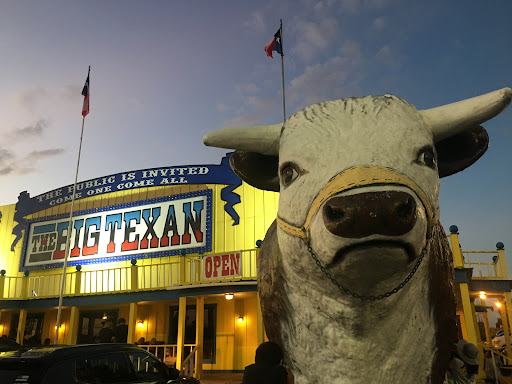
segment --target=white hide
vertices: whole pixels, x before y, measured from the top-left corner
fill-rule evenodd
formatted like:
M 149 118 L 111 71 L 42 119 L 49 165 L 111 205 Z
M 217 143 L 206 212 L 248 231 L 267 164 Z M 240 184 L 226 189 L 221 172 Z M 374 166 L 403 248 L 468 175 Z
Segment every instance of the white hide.
M 290 309 L 293 316 L 290 324 L 283 324 L 283 342 L 295 371 L 296 383 L 426 383 L 430 374 L 435 340 L 435 329 L 427 300 L 427 260 L 423 261 L 412 283 L 407 285 L 397 294 L 381 301 L 365 302 L 342 293 L 329 281 L 314 262 L 303 241 L 278 229 L 277 233 Z M 331 178 L 345 169 L 358 165 L 389 167 L 409 176 L 426 194 L 438 218 L 438 201 L 439 179 L 436 171 L 416 161 L 418 150 L 427 145 L 433 146 L 432 134 L 420 115 L 413 106 L 393 96 L 388 96 L 375 102 L 373 97 L 333 101 L 314 105 L 292 116 L 287 122 L 280 141 L 279 164 L 295 163 L 305 172 L 287 187 L 281 186 L 278 216 L 296 226 L 302 225 L 312 201 Z M 342 263 L 329 271 L 336 280 L 359 294 L 376 295 L 392 290 L 409 274 L 418 259 L 409 261 L 402 250 L 375 248 L 347 255 Z M 418 256 L 426 245 L 427 218 L 421 202 L 411 189 L 395 186 L 371 186 L 342 193 L 349 194 L 372 191 L 395 190 L 409 192 L 415 199 L 418 220 L 410 233 L 396 237 L 374 235 L 361 239 L 348 239 L 333 235 L 325 227 L 320 209 L 311 225 L 311 246 L 324 265 L 328 264 L 338 250 L 349 245 L 374 240 L 403 240 L 414 246 Z M 379 258 L 384 252 L 389 260 L 380 264 Z M 373 273 L 384 268 L 386 273 Z

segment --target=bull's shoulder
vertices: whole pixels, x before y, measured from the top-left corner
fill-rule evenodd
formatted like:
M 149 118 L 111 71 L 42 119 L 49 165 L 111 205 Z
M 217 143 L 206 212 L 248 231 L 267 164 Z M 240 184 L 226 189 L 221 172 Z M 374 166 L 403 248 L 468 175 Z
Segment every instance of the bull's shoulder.
M 269 339 L 276 342 L 282 346 L 282 326 L 288 317 L 288 307 L 286 303 L 285 281 L 283 275 L 282 260 L 277 238 L 277 224 L 275 220 L 269 228 L 260 249 L 258 257 L 258 291 L 260 295 L 260 303 L 266 332 Z

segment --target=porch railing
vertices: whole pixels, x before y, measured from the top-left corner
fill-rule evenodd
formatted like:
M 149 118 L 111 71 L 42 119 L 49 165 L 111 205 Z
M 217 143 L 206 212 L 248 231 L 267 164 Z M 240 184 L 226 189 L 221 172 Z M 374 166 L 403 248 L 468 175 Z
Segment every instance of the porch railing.
M 176 362 L 177 352 L 177 344 L 160 344 L 158 345 L 138 345 L 142 348 L 153 354 L 168 366 L 175 366 Z M 188 376 L 192 376 L 195 372 L 195 364 L 196 344 L 184 344 L 184 354 L 185 358 L 183 362 L 182 370 L 184 374 Z
M 137 291 L 160 290 L 180 286 L 217 283 L 256 279 L 256 267 L 257 249 L 241 250 L 241 267 L 240 276 L 204 280 L 202 274 L 202 255 L 191 255 L 182 257 L 175 261 L 148 265 L 137 265 L 97 270 L 80 271 L 76 270 L 66 273 L 66 282 L 64 292 L 64 296 L 128 292 Z M 14 300 L 59 297 L 62 274 L 59 268 L 54 272 L 37 275 L 15 276 L 0 275 L 0 299 Z
M 501 278 L 505 276 L 502 270 L 502 266 L 499 260 L 499 256 L 497 251 L 462 251 L 464 262 L 464 268 L 473 268 L 473 278 L 490 278 L 492 279 Z

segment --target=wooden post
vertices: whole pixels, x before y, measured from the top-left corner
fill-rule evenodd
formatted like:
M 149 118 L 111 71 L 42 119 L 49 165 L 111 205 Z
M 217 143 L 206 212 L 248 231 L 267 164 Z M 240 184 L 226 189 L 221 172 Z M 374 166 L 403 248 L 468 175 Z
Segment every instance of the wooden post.
M 77 270 L 75 274 L 75 282 L 74 293 L 75 295 L 79 295 L 81 292 L 81 286 L 82 274 L 81 270 Z
M 202 375 L 203 355 L 204 323 L 204 297 L 198 296 L 196 300 L 196 343 L 198 347 L 196 354 L 195 367 L 196 379 L 200 380 Z
M 471 309 L 473 320 L 474 326 L 475 324 L 476 343 L 473 343 L 477 348 L 479 352 L 480 363 L 479 365 L 478 378 L 483 379 L 485 378 L 485 372 L 483 368 L 484 366 L 484 351 L 482 345 L 482 341 L 480 331 L 477 320 L 475 307 L 474 300 L 471 300 Z
M 132 344 L 136 342 L 136 338 L 135 334 L 137 323 L 137 303 L 135 302 L 131 302 L 129 308 L 128 330 L 127 341 L 127 343 Z
M 500 265 L 501 272 L 500 277 L 504 279 L 508 279 L 508 275 L 507 268 L 506 264 L 505 253 L 504 249 L 499 249 L 497 250 L 498 256 L 497 264 L 498 262 Z
M 183 353 L 184 353 L 185 326 L 186 314 L 186 298 L 187 297 L 183 296 L 179 298 L 179 306 L 178 323 L 177 346 L 176 367 L 181 373 L 183 366 L 182 368 L 182 363 L 184 359 Z
M 463 309 L 464 315 L 464 319 L 466 323 L 466 329 L 468 338 L 467 341 L 476 345 L 478 345 L 477 335 L 476 330 L 477 325 L 474 319 L 472 308 L 472 303 L 471 299 L 469 295 L 468 284 L 466 283 L 459 283 L 459 287 L 461 292 L 461 298 Z
M 181 285 L 185 285 L 186 283 L 186 256 L 181 256 L 179 259 L 179 266 L 180 270 L 179 275 L 179 284 Z
M 512 352 L 510 344 L 510 327 L 509 329 L 510 324 L 508 320 L 507 314 L 506 303 L 506 297 L 499 309 L 499 310 L 502 321 L 503 328 L 505 341 L 507 352 L 507 356 L 512 356 Z
M 65 341 L 66 344 L 71 345 L 76 344 L 78 327 L 79 315 L 79 311 L 78 307 L 74 306 L 72 306 L 69 321 L 69 323 L 66 336 Z
M 28 289 L 29 276 L 27 275 L 25 275 L 22 279 L 22 298 L 26 299 L 29 298 Z
M 137 291 L 138 289 L 138 269 L 137 265 L 132 265 L 131 268 L 131 291 Z
M 0 274 L 0 299 L 4 298 L 4 294 L 5 280 L 5 270 L 2 270 L 3 273 Z
M 453 233 L 449 235 L 453 255 L 454 263 L 454 267 L 457 268 L 464 268 L 464 261 L 458 237 L 458 233 Z
M 19 318 L 17 334 L 16 341 L 18 344 L 23 345 L 24 332 L 25 330 L 27 312 L 24 308 L 20 310 Z

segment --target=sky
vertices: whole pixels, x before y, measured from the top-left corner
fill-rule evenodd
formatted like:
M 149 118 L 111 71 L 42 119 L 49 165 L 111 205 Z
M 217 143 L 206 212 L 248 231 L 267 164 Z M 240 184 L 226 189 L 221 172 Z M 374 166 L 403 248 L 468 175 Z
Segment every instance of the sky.
M 218 164 L 227 151 L 203 146 L 202 135 L 223 127 L 272 124 L 282 122 L 280 57 L 274 53 L 274 60 L 265 56 L 264 47 L 283 22 L 284 73 L 287 116 L 313 103 L 347 97 L 392 93 L 409 101 L 419 109 L 432 108 L 512 85 L 512 2 L 505 0 L 476 1 L 468 0 L 346 0 L 216 1 L 42 0 L 38 2 L 3 0 L 0 4 L 0 205 L 15 204 L 20 191 L 28 191 L 32 197 L 74 182 L 81 128 L 82 88 L 91 65 L 90 114 L 86 117 L 78 181 L 129 171 L 175 165 Z M 463 250 L 494 250 L 499 240 L 512 250 L 512 106 L 484 125 L 490 136 L 489 150 L 477 163 L 463 172 L 440 180 L 441 222 L 447 231 L 452 223 L 458 226 Z M 508 266 L 512 270 L 512 252 L 508 252 Z

